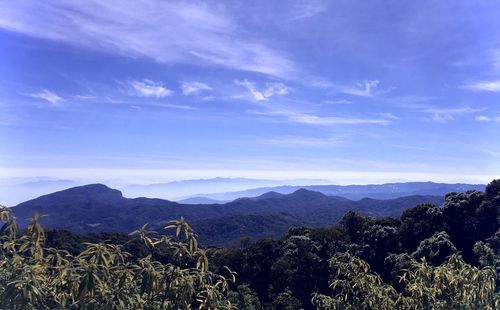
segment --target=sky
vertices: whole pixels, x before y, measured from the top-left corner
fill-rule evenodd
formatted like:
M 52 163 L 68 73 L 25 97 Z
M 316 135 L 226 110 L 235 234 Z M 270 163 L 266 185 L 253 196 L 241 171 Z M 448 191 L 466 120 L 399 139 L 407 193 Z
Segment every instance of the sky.
M 488 182 L 500 175 L 500 1 L 296 1 L 110 1 L 18 0 L 0 2 L 0 178 L 48 177 L 69 179 L 118 180 L 131 183 L 215 177 L 241 177 L 265 179 L 326 179 L 338 184 L 402 181 Z

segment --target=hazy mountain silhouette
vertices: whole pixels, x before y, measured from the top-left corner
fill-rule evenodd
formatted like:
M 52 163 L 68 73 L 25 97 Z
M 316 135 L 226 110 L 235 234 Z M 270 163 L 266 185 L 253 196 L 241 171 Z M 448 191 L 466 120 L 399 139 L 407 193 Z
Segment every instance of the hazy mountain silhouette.
M 22 227 L 26 226 L 30 217 L 37 211 L 46 215 L 41 221 L 45 227 L 68 230 L 81 233 L 109 231 L 130 232 L 149 222 L 152 228 L 162 227 L 168 220 L 185 217 L 199 233 L 201 240 L 208 244 L 224 244 L 235 242 L 235 238 L 247 235 L 251 237 L 274 236 L 284 233 L 292 226 L 323 226 L 335 223 L 349 210 L 356 210 L 372 216 L 398 216 L 405 209 L 421 203 L 442 204 L 443 196 L 411 196 L 387 200 L 365 199 L 354 201 L 341 197 L 330 196 L 317 192 L 301 189 L 286 195 L 270 192 L 255 198 L 243 198 L 223 204 L 205 204 L 199 205 L 183 204 L 161 199 L 139 198 L 130 199 L 123 197 L 121 192 L 101 184 L 92 184 L 72 188 L 43 196 L 17 205 L 13 209 Z
M 254 188 L 246 190 L 221 193 L 205 193 L 195 195 L 217 200 L 233 200 L 242 197 L 255 197 L 271 191 L 282 194 L 290 194 L 301 188 L 322 193 L 331 196 L 338 196 L 354 200 L 358 200 L 363 198 L 388 199 L 416 195 L 422 195 L 443 196 L 450 192 L 464 192 L 468 190 L 477 190 L 482 191 L 486 188 L 484 184 L 466 184 L 460 183 L 454 184 L 427 182 L 406 182 L 404 183 L 392 183 L 364 185 L 328 185 L 284 186 Z

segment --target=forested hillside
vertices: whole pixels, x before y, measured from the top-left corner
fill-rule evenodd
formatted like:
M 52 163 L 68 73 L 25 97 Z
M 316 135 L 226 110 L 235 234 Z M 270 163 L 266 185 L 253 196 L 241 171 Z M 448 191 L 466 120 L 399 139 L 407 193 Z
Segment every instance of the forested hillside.
M 131 199 L 123 197 L 121 192 L 101 184 L 92 184 L 73 188 L 50 194 L 19 204 L 13 208 L 21 227 L 26 227 L 29 218 L 36 212 L 42 213 L 41 223 L 44 227 L 81 233 L 98 232 L 129 232 L 147 223 L 154 229 L 163 227 L 166 221 L 184 217 L 198 233 L 201 242 L 207 245 L 237 245 L 239 237 L 249 237 L 254 240 L 265 237 L 281 237 L 292 227 L 302 226 L 319 227 L 333 224 L 339 221 L 346 212 L 352 210 L 376 217 L 391 216 L 399 216 L 405 209 L 420 203 L 432 203 L 440 205 L 444 200 L 442 196 L 411 196 L 385 200 L 365 199 L 354 201 L 340 197 L 328 196 L 318 192 L 301 189 L 287 195 L 270 192 L 254 198 L 241 198 L 225 204 L 207 204 L 201 205 L 181 204 L 161 199 L 139 198 Z
M 243 309 L 498 309 L 500 305 L 500 229 L 500 179 L 487 185 L 485 192 L 448 193 L 442 207 L 426 204 L 407 209 L 400 218 L 371 218 L 352 211 L 345 214 L 338 225 L 322 228 L 293 228 L 280 240 L 263 239 L 253 243 L 242 239 L 239 248 L 199 248 L 196 235 L 184 220 L 172 222 L 164 228 L 173 232 L 172 236 L 150 232 L 146 226 L 129 235 L 104 233 L 89 235 L 79 235 L 62 231 L 43 231 L 37 214 L 23 234 L 18 233 L 10 209 L 2 209 L 3 221 L 0 258 L 0 293 L 2 309 L 190 309 L 222 309 L 235 307 Z

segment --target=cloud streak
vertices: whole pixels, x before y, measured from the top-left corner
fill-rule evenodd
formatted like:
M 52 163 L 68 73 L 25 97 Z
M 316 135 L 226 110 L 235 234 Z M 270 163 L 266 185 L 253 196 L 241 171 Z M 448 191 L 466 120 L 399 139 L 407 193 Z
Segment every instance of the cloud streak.
M 194 81 L 192 82 L 183 82 L 181 87 L 184 95 L 188 96 L 192 95 L 196 95 L 203 91 L 209 91 L 213 89 L 208 85 L 204 83 Z
M 356 83 L 355 87 L 343 87 L 339 88 L 339 92 L 355 96 L 368 97 L 373 97 L 377 89 L 379 84 L 379 80 L 367 80 L 360 82 Z
M 493 117 L 481 115 L 475 117 L 475 120 L 481 122 L 500 122 L 500 116 Z
M 493 81 L 488 81 L 476 82 L 468 84 L 467 83 L 464 87 L 470 90 L 475 91 L 483 91 L 496 92 L 500 92 L 500 80 L 497 80 Z
M 290 20 L 297 20 L 306 19 L 314 16 L 323 12 L 327 7 L 326 1 L 322 0 L 308 0 L 304 1 L 296 1 L 292 7 Z
M 284 117 L 287 121 L 297 123 L 309 125 L 331 126 L 332 125 L 353 125 L 368 124 L 385 125 L 389 123 L 389 120 L 380 118 L 380 119 L 375 118 L 371 119 L 367 118 L 340 117 L 334 116 L 319 116 L 314 114 L 301 112 L 290 110 L 282 110 L 272 109 L 274 110 L 264 111 L 247 110 L 247 113 L 258 115 L 269 116 L 280 116 Z
M 29 94 L 29 96 L 35 98 L 42 99 L 50 103 L 55 106 L 60 104 L 60 103 L 64 101 L 64 99 L 53 92 L 50 91 L 46 89 L 44 89 L 41 91 L 42 92 Z
M 288 94 L 291 89 L 282 83 L 269 83 L 271 82 L 266 83 L 266 87 L 262 89 L 258 89 L 254 83 L 249 81 L 245 79 L 245 80 L 241 81 L 237 80 L 233 82 L 237 85 L 245 87 L 248 91 L 251 99 L 258 101 L 267 101 L 270 97 L 277 96 L 283 96 Z
M 126 3 L 114 0 L 106 1 L 91 0 L 83 2 L 77 2 L 66 0 L 44 1 L 27 0 L 29 1 L 8 1 L 0 3 L 0 27 L 9 30 L 40 38 L 52 40 L 129 57 L 146 57 L 162 63 L 172 63 L 212 65 L 238 70 L 250 71 L 280 77 L 288 78 L 297 73 L 297 65 L 281 52 L 259 42 L 238 37 L 238 26 L 225 11 L 212 6 L 189 2 L 140 0 Z
M 127 85 L 131 88 L 128 91 L 130 95 L 141 97 L 156 98 L 163 98 L 171 95 L 172 91 L 166 88 L 161 82 L 154 81 L 147 79 L 142 80 L 137 80 L 129 81 Z

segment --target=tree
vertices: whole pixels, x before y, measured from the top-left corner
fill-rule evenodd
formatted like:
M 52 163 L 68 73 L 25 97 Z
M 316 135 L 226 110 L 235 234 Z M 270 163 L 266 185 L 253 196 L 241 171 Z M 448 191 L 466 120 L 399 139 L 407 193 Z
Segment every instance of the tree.
M 401 225 L 399 229 L 399 233 L 401 244 L 404 250 L 408 252 L 412 252 L 416 250 L 421 241 L 432 236 L 437 231 L 444 230 L 441 211 L 436 205 L 424 204 L 405 210 L 401 217 Z
M 198 247 L 196 235 L 183 219 L 170 222 L 164 229 L 174 229 L 174 236 L 165 235 L 159 238 L 153 237 L 154 232 L 148 230 L 146 225 L 132 234 L 144 242 L 150 253 L 134 262 L 129 253 L 123 250 L 123 246 L 118 244 L 98 243 L 85 243 L 83 251 L 75 256 L 64 250 L 45 247 L 45 233 L 39 222 L 40 216 L 36 213 L 24 234 L 19 234 L 14 217 L 10 209 L 0 208 L 0 219 L 3 223 L 0 236 L 0 309 L 174 309 L 231 309 L 232 305 L 227 296 L 229 283 L 234 282 L 235 274 L 226 268 L 226 272 L 229 278 L 210 272 L 205 250 Z M 158 251 L 163 251 L 169 254 L 171 263 L 163 264 L 153 259 L 153 254 Z
M 422 241 L 415 252 L 411 255 L 418 261 L 424 259 L 429 262 L 434 266 L 438 266 L 442 264 L 449 256 L 458 252 L 455 246 L 450 240 L 449 236 L 446 232 L 442 231 L 435 234 L 431 237 Z

